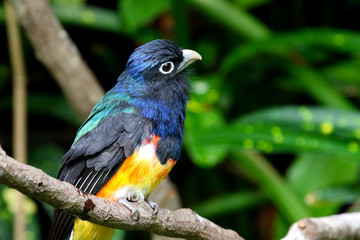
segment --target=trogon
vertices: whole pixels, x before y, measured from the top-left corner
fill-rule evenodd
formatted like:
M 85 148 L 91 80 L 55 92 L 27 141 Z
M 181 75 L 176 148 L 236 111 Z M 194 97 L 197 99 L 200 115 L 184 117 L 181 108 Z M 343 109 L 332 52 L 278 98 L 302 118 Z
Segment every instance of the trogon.
M 74 141 L 70 149 L 62 158 L 63 165 L 57 177 L 61 180 L 71 183 L 81 191 L 124 204 L 139 218 L 139 213 L 131 202 L 138 201 L 146 201 L 153 209 L 154 215 L 158 210 L 158 205 L 148 199 L 149 195 L 168 174 L 180 157 L 186 109 L 190 88 L 185 68 L 201 57 L 196 51 L 179 48 L 172 40 L 158 39 L 145 44 L 135 49 L 128 61 L 125 69 L 119 77 L 116 84 L 95 106 L 87 119 L 78 130 Z M 70 239 L 75 240 L 110 239 L 113 233 L 113 229 L 94 224 L 80 219 L 71 214 L 55 211 L 49 237 L 50 240 L 59 240 Z

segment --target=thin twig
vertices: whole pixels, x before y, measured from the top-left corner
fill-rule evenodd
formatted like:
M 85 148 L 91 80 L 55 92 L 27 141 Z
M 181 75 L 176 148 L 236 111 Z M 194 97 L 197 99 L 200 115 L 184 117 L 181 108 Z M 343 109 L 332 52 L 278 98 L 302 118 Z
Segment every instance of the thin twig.
M 15 13 L 13 7 L 5 0 L 4 4 L 6 12 L 6 21 L 9 49 L 9 53 L 11 61 L 13 82 L 13 150 L 15 158 L 24 163 L 26 162 L 27 154 L 27 133 L 26 100 L 27 93 L 26 90 L 27 80 L 22 48 L 20 33 Z M 21 193 L 17 193 L 17 207 L 14 219 L 14 226 L 13 230 L 14 240 L 21 240 L 25 239 L 25 228 L 26 230 L 25 212 L 23 208 L 25 198 Z

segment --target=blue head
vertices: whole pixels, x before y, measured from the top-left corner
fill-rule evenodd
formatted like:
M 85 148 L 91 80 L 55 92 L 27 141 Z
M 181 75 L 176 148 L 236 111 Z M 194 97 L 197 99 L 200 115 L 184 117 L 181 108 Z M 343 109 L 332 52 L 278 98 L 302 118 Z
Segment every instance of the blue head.
M 135 78 L 144 78 L 149 80 L 155 78 L 163 77 L 164 75 L 162 72 L 158 71 L 161 65 L 159 65 L 170 61 L 175 64 L 179 64 L 183 59 L 183 55 L 181 50 L 174 42 L 167 40 L 155 40 L 145 44 L 137 48 L 130 57 L 126 65 L 127 69 L 126 70 Z M 168 67 L 172 67 L 169 64 Z M 147 76 L 151 74 L 153 76 Z
M 156 98 L 164 100 L 170 95 L 174 95 L 170 92 L 187 92 L 188 88 L 189 88 L 184 69 L 193 62 L 201 59 L 201 56 L 197 53 L 191 50 L 182 50 L 173 41 L 161 39 L 152 41 L 137 48 L 130 57 L 126 65 L 126 69 L 119 78 L 119 87 L 125 89 L 133 96 Z

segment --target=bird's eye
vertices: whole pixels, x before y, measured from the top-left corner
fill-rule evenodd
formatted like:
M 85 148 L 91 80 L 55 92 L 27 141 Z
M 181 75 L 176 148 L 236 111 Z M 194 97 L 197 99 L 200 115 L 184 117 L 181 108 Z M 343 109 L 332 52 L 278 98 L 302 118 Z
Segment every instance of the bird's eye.
M 169 61 L 164 63 L 160 66 L 160 68 L 159 69 L 161 73 L 166 74 L 167 74 L 173 71 L 174 67 L 174 66 L 173 62 Z

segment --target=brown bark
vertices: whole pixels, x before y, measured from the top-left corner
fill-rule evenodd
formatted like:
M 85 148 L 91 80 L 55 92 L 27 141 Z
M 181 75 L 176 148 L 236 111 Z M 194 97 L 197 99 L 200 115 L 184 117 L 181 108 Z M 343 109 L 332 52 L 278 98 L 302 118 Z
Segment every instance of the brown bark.
M 315 218 L 311 218 L 303 219 L 293 224 L 290 229 L 288 233 L 282 240 L 347 240 L 351 239 L 356 240 L 360 239 L 360 212 L 350 213 L 329 216 L 327 217 Z
M 206 239 L 210 240 L 227 239 L 242 239 L 236 232 L 222 228 L 208 220 L 199 216 L 195 212 L 190 209 L 181 209 L 174 211 L 161 208 L 156 216 L 152 216 L 152 209 L 145 203 L 134 203 L 141 216 L 140 220 L 137 222 L 133 219 L 130 211 L 124 206 L 93 195 L 86 194 L 80 191 L 70 184 L 65 182 L 60 181 L 45 174 L 43 171 L 19 162 L 6 155 L 6 154 L 0 147 L 0 183 L 16 189 L 29 196 L 45 202 L 59 210 L 71 213 L 83 219 L 105 226 L 126 230 L 138 230 L 147 231 L 155 234 L 173 237 L 179 237 L 189 239 Z
M 155 202 L 159 204 L 160 207 L 166 208 L 170 210 L 176 210 L 180 208 L 181 208 L 181 201 L 176 187 L 171 181 L 168 176 L 166 179 L 162 181 L 158 187 L 154 190 L 150 196 L 150 199 Z M 155 235 L 153 235 L 151 240 L 173 240 L 174 238 Z

